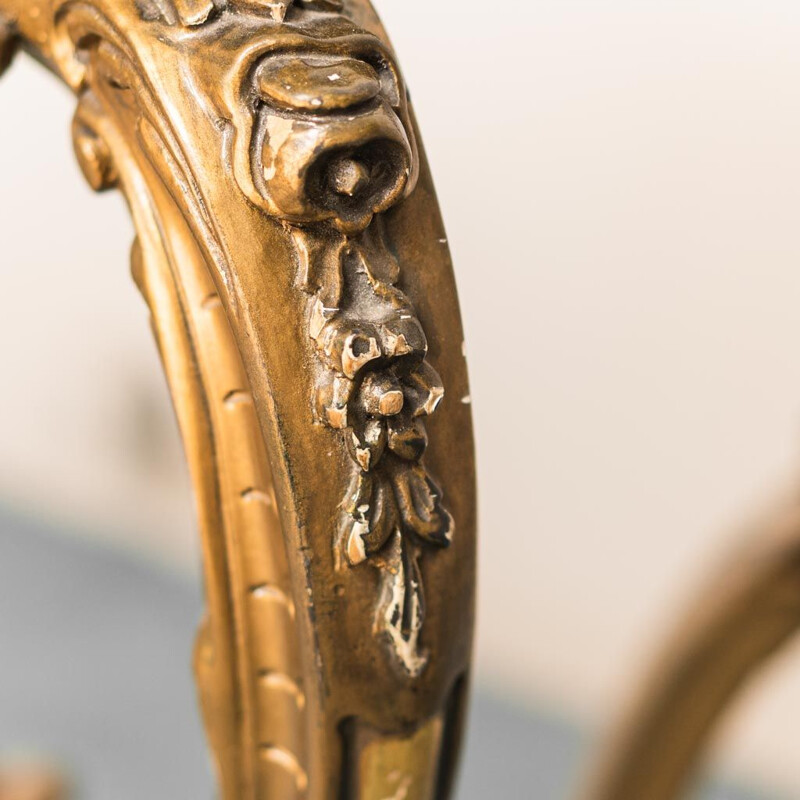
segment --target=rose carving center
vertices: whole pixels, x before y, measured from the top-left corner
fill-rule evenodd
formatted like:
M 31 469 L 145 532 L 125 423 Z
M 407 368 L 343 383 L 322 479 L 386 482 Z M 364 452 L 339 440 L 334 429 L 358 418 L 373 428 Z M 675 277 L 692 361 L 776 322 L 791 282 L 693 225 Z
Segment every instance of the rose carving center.
M 261 104 L 254 145 L 254 182 L 261 193 L 282 217 L 299 223 L 330 219 L 345 233 L 365 229 L 374 214 L 391 207 L 405 192 L 412 171 L 413 153 L 404 126 L 393 108 L 399 94 L 396 78 L 377 52 L 368 60 L 348 55 L 305 52 L 280 52 L 267 55 L 256 69 L 255 82 Z

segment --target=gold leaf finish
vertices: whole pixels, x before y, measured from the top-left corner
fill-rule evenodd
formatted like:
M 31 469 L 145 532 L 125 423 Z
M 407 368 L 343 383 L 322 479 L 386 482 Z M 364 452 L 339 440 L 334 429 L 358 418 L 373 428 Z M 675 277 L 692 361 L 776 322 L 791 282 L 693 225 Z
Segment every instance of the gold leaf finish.
M 469 408 L 452 401 L 469 393 L 452 268 L 430 178 L 400 72 L 382 27 L 367 0 L 0 0 L 0 68 L 17 48 L 31 52 L 65 81 L 78 97 L 72 132 L 78 163 L 94 190 L 121 189 L 136 225 L 131 271 L 148 306 L 190 464 L 203 549 L 207 612 L 198 634 L 194 660 L 200 699 L 223 800 L 382 800 L 393 795 L 424 800 L 444 798 L 450 790 L 462 725 L 474 618 L 475 546 L 474 468 Z

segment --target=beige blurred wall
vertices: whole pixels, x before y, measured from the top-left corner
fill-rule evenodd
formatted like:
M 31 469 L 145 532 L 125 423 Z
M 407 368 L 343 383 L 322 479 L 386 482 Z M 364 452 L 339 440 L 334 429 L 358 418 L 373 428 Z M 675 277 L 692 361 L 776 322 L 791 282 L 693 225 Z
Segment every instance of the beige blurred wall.
M 99 198 L 86 188 L 71 151 L 69 124 L 75 104 L 70 93 L 30 59 L 19 58 L 0 85 L 0 295 L 0 502 L 70 526 L 76 532 L 110 537 L 124 546 L 157 554 L 171 566 L 193 564 L 195 547 L 188 481 L 169 399 L 148 325 L 148 312 L 130 277 L 128 263 L 133 233 L 121 196 L 112 193 Z
M 601 723 L 616 708 L 690 589 L 735 539 L 738 519 L 800 477 L 800 52 L 800 5 L 791 1 L 515 0 L 502 4 L 473 0 L 383 0 L 378 4 L 402 58 L 438 184 L 458 271 L 467 330 L 479 448 L 482 520 L 479 675 L 504 691 Z M 68 125 L 72 99 L 31 64 L 20 62 L 0 85 L 0 221 L 3 310 L 0 316 L 0 499 L 70 523 L 75 530 L 110 531 L 118 542 L 193 570 L 196 557 L 186 480 L 142 304 L 127 274 L 130 227 L 118 197 L 94 198 L 81 184 L 69 154 Z M 800 708 L 800 652 L 781 658 L 769 687 L 755 692 L 739 710 L 719 750 L 733 769 L 800 792 L 796 722 Z

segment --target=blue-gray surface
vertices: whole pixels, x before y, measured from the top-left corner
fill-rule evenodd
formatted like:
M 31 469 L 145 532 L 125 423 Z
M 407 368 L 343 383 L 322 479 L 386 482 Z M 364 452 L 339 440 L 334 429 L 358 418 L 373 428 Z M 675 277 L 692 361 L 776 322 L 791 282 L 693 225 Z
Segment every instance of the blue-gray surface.
M 213 797 L 213 786 L 188 667 L 193 635 L 202 605 L 198 587 L 119 554 L 54 534 L 18 517 L 0 511 L 0 757 L 39 754 L 66 766 L 74 777 L 79 800 L 192 800 Z M 527 713 L 479 692 L 473 702 L 471 727 L 458 800 L 485 800 L 494 796 L 509 800 L 558 800 L 569 796 L 587 741 L 575 726 L 548 715 Z M 762 796 L 715 784 L 699 794 L 705 800 L 764 800 Z

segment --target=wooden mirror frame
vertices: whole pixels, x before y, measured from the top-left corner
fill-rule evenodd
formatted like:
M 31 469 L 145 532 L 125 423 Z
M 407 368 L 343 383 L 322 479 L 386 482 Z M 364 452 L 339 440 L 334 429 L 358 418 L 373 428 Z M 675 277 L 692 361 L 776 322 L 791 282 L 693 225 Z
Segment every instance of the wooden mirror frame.
M 137 228 L 132 253 L 132 275 L 147 301 L 190 465 L 202 539 L 207 613 L 197 639 L 194 670 L 223 800 L 441 799 L 449 795 L 461 735 L 472 645 L 475 575 L 475 478 L 469 389 L 453 271 L 435 195 L 399 68 L 382 26 L 367 0 L 0 0 L 0 69 L 17 49 L 27 51 L 68 84 L 78 97 L 72 132 L 78 161 L 92 188 L 122 190 Z
M 17 49 L 25 50 L 66 82 L 78 97 L 72 133 L 79 162 L 92 188 L 123 191 L 137 229 L 132 254 L 133 276 L 148 303 L 191 469 L 203 548 L 207 614 L 198 636 L 194 667 L 222 800 L 443 800 L 450 796 L 463 726 L 471 654 L 475 595 L 475 472 L 468 381 L 453 270 L 430 175 L 402 78 L 385 31 L 367 0 L 0 0 L 0 73 Z M 719 718 L 743 685 L 800 627 L 800 512 L 795 504 L 759 529 L 750 546 L 700 595 L 585 793 L 592 800 L 670 800 L 682 792 Z

